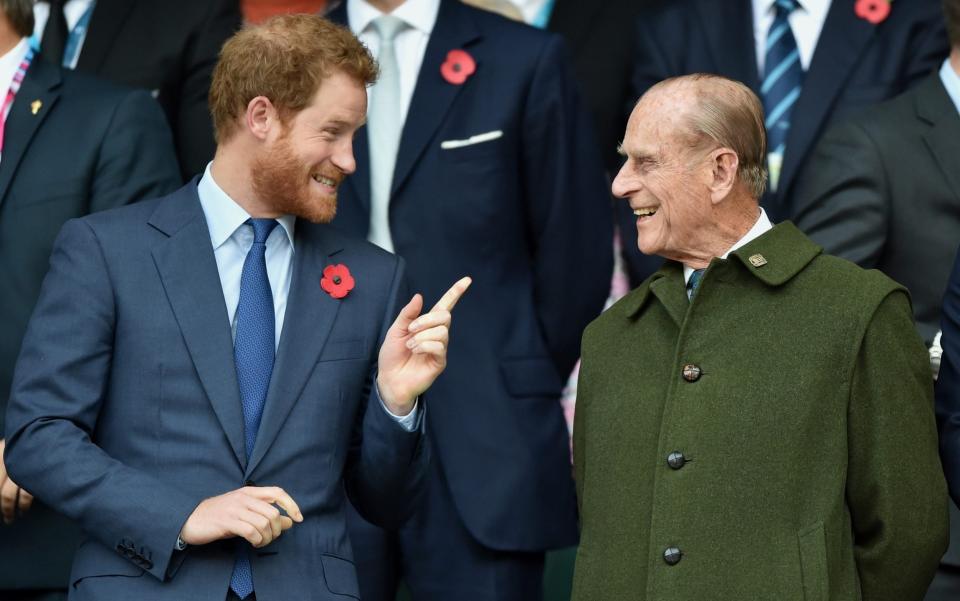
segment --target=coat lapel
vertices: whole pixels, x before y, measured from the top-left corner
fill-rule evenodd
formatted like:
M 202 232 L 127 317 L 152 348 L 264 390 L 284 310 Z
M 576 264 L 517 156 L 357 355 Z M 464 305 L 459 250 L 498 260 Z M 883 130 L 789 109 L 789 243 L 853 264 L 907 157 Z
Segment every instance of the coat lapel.
M 957 113 L 957 109 L 948 95 L 938 75 L 934 75 L 921 85 L 916 99 L 917 117 L 931 126 L 923 135 L 925 143 L 942 172 L 954 196 L 960 206 L 960 152 L 960 118 Z
M 134 5 L 139 0 L 97 0 L 90 19 L 89 29 L 78 59 L 77 70 L 81 72 L 95 73 L 99 71 L 109 53 L 111 46 L 118 36 L 123 24 Z
M 746 84 L 758 94 L 760 86 L 757 65 L 755 38 L 753 30 L 753 10 L 750 0 L 697 0 L 697 10 L 701 16 L 703 30 L 708 40 L 715 61 L 716 71 Z
M 9 112 L 5 125 L 2 155 L 0 162 L 0 206 L 4 200 L 17 169 L 27 150 L 37 130 L 54 107 L 60 95 L 61 76 L 59 70 L 36 57 L 28 70 Z M 40 102 L 39 109 L 34 113 L 33 108 L 36 101 Z
M 468 7 L 461 4 L 459 0 L 441 0 L 438 16 L 428 43 L 402 134 L 393 179 L 392 194 L 396 194 L 407 178 L 445 118 L 452 104 L 462 88 L 471 85 L 470 78 L 462 85 L 453 85 L 446 82 L 441 75 L 440 69 L 450 50 L 464 48 L 481 37 L 471 18 Z M 473 54 L 479 72 L 484 67 L 481 57 Z
M 789 132 L 777 196 L 781 198 L 784 191 L 788 191 L 797 173 L 803 157 L 807 156 L 825 122 L 836 99 L 848 80 L 853 67 L 858 63 L 865 48 L 874 35 L 876 26 L 856 16 L 851 0 L 837 0 L 832 3 L 825 21 L 810 65 L 807 71 L 800 96 L 793 110 L 794 119 Z M 780 207 L 789 213 L 790 207 Z
M 190 355 L 211 404 L 241 467 L 246 463 L 243 436 L 244 425 L 233 351 L 233 342 L 223 293 L 208 229 L 197 194 L 197 180 L 195 179 L 160 205 L 150 220 L 150 225 L 170 237 L 153 248 L 153 258 Z
M 246 474 L 252 474 L 276 438 L 283 424 L 300 395 L 320 356 L 321 351 L 331 331 L 342 300 L 334 299 L 320 288 L 320 281 L 323 270 L 330 261 L 330 257 L 342 249 L 331 241 L 328 226 L 315 226 L 298 219 L 295 236 L 294 271 L 278 351 L 265 404 L 261 423 Z

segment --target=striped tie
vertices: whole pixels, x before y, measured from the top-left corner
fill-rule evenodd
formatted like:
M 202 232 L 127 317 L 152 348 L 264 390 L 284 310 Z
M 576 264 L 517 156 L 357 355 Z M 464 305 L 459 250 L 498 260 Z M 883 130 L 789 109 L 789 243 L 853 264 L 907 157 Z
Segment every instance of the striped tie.
M 693 271 L 690 276 L 686 286 L 688 298 L 691 302 L 698 289 L 706 268 L 702 269 L 698 269 Z
M 789 15 L 800 6 L 798 0 L 775 0 L 775 17 L 768 34 L 766 45 L 765 66 L 765 75 L 761 90 L 766 118 L 765 124 L 767 130 L 769 155 L 771 170 L 771 189 L 776 190 L 782 160 L 790 127 L 792 109 L 800 96 L 804 73 L 800 60 L 797 44 L 788 20 Z

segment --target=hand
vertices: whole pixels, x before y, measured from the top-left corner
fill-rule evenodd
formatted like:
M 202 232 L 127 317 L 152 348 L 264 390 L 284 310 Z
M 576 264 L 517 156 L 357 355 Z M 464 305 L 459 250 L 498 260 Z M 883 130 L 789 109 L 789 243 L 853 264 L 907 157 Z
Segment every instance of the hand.
M 420 316 L 424 298 L 418 294 L 404 307 L 387 333 L 379 354 L 379 370 L 377 382 L 381 397 L 388 410 L 395 415 L 402 416 L 409 414 L 418 396 L 428 389 L 445 368 L 451 318 L 451 311 L 472 282 L 471 278 L 466 277 L 459 280 L 437 303 L 430 312 Z
M 9 526 L 15 519 L 28 511 L 32 505 L 33 497 L 30 493 L 20 487 L 8 477 L 3 458 L 5 446 L 5 441 L 0 438 L 0 510 L 2 510 L 3 522 Z
M 236 537 L 242 537 L 258 548 L 268 545 L 296 522 L 303 522 L 303 517 L 298 506 L 288 494 L 279 487 L 245 487 L 203 501 L 196 508 L 186 522 L 180 534 L 181 540 L 190 545 L 202 545 L 218 540 Z M 287 516 L 282 515 L 274 503 L 283 508 Z

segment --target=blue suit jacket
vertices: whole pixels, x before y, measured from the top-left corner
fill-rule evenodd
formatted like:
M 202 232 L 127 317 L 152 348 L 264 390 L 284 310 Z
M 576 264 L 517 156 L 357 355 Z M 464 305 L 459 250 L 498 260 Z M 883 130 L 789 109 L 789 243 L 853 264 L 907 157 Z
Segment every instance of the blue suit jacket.
M 945 293 L 942 310 L 942 334 L 941 343 L 943 350 L 939 375 L 936 385 L 936 412 L 940 435 L 940 446 L 941 458 L 951 497 L 956 505 L 960 508 L 960 253 L 958 253 Z
M 306 518 L 270 545 L 251 553 L 255 584 L 261 598 L 326 600 L 359 595 L 343 513 L 344 491 L 369 520 L 396 526 L 412 508 L 427 460 L 419 431 L 407 432 L 387 415 L 370 389 L 380 341 L 404 299 L 402 262 L 365 242 L 348 239 L 329 227 L 297 222 L 292 283 L 286 317 L 256 445 L 248 463 L 245 459 L 242 415 L 230 329 L 214 255 L 194 181 L 170 196 L 68 222 L 61 231 L 17 367 L 8 414 L 7 464 L 13 479 L 80 523 L 87 536 L 77 554 L 72 573 L 71 599 L 223 599 L 227 593 L 237 539 L 173 552 L 179 530 L 201 500 L 250 484 L 282 486 L 298 503 Z M 324 266 L 338 262 L 349 266 L 357 287 L 343 300 L 334 300 L 318 286 Z
M 428 43 L 400 143 L 390 206 L 390 225 L 396 252 L 407 260 L 410 285 L 436 299 L 458 276 L 472 275 L 475 284 L 458 305 L 455 333 L 449 348 L 449 367 L 428 392 L 430 433 L 456 507 L 468 530 L 486 547 L 507 550 L 540 550 L 574 543 L 578 535 L 568 436 L 558 399 L 578 355 L 582 330 L 603 309 L 612 273 L 612 229 L 609 193 L 587 113 L 580 103 L 561 38 L 451 0 L 443 0 Z M 335 224 L 361 237 L 368 233 L 370 197 L 368 135 L 363 129 L 354 140 L 358 171 L 343 187 Z M 462 85 L 450 85 L 439 72 L 449 50 L 465 49 L 476 61 L 476 72 Z M 445 150 L 442 141 L 461 140 L 490 131 L 503 131 L 499 140 Z M 330 16 L 346 23 L 345 5 Z
M 877 26 L 855 15 L 855 0 L 833 0 L 807 71 L 800 98 L 794 106 L 787 146 L 777 191 L 765 195 L 761 202 L 774 222 L 793 217 L 792 197 L 810 152 L 828 125 L 857 113 L 862 108 L 896 96 L 936 70 L 949 52 L 940 0 L 893 1 L 889 18 Z M 633 83 L 636 98 L 654 84 L 669 77 L 698 72 L 717 73 L 743 82 L 759 95 L 762 78 L 758 73 L 751 0 L 670 0 L 640 17 L 636 38 L 638 44 Z M 637 249 L 635 219 L 623 202 L 619 204 L 619 219 L 632 279 L 636 285 L 659 266 L 660 259 L 643 257 Z

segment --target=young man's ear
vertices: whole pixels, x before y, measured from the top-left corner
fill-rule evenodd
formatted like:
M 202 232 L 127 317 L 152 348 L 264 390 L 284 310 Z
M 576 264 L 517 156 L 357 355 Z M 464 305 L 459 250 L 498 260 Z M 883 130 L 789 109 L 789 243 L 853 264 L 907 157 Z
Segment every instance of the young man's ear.
M 270 100 L 264 96 L 257 96 L 248 103 L 245 115 L 245 124 L 248 130 L 256 137 L 261 140 L 265 140 L 268 136 L 270 131 L 276 125 L 279 120 L 278 112 Z

